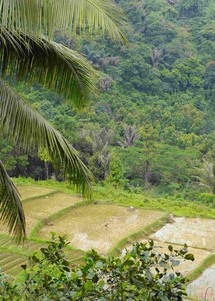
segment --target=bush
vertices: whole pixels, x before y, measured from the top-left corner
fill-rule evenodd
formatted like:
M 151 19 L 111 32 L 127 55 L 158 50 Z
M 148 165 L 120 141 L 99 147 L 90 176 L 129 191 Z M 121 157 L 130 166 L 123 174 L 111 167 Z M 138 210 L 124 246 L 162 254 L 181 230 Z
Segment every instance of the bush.
M 215 205 L 215 196 L 214 194 L 206 193 L 200 193 L 198 196 L 198 201 L 199 201 L 204 204 L 211 205 Z
M 118 257 L 102 257 L 92 250 L 87 256 L 84 265 L 79 266 L 69 267 L 69 263 L 62 249 L 68 244 L 64 238 L 60 237 L 57 241 L 54 237 L 47 248 L 41 248 L 41 255 L 33 255 L 30 259 L 30 267 L 22 266 L 24 270 L 24 275 L 18 284 L 12 284 L 1 276 L 0 289 L 0 295 L 3 301 L 28 301 L 32 300 L 43 301 L 65 301 L 69 300 L 78 301 L 134 301 L 141 300 L 154 301 L 183 300 L 185 279 L 181 274 L 174 271 L 174 267 L 180 263 L 179 258 L 183 258 L 189 260 L 193 260 L 192 254 L 188 254 L 186 246 L 180 251 L 174 250 L 170 244 L 168 254 L 160 254 L 155 250 L 153 240 L 146 243 L 136 243 L 130 251 L 126 251 L 124 256 Z

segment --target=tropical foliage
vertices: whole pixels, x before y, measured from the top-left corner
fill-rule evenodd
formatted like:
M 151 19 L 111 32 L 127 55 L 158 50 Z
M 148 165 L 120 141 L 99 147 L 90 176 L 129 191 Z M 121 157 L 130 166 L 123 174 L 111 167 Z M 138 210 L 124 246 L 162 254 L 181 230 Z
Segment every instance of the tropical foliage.
M 43 1 L 32 1 L 14 0 L 8 1 L 0 0 L 0 43 L 1 47 L 0 54 L 0 119 L 3 135 L 13 139 L 17 147 L 21 146 L 26 153 L 31 149 L 45 148 L 52 162 L 61 167 L 63 175 L 70 174 L 70 177 L 83 193 L 89 195 L 92 175 L 79 158 L 76 152 L 68 141 L 57 131 L 35 110 L 27 102 L 11 85 L 23 81 L 32 83 L 36 82 L 59 93 L 78 107 L 84 106 L 96 91 L 97 76 L 95 71 L 90 63 L 76 51 L 54 41 L 54 35 L 57 29 L 62 32 L 66 30 L 73 33 L 84 32 L 107 32 L 111 38 L 121 41 L 125 40 L 123 34 L 117 26 L 123 23 L 121 13 L 111 1 L 83 0 Z M 9 227 L 10 232 L 16 235 L 18 239 L 25 236 L 25 222 L 20 199 L 1 162 L 0 177 L 1 188 L 3 196 L 0 203 L 0 217 Z
M 117 257 L 102 257 L 93 250 L 88 254 L 83 265 L 79 266 L 75 265 L 71 268 L 63 250 L 67 243 L 65 239 L 60 237 L 57 241 L 55 237 L 46 248 L 42 248 L 40 253 L 31 257 L 29 266 L 23 265 L 24 272 L 21 280 L 18 285 L 9 283 L 1 274 L 0 293 L 4 301 L 24 301 L 31 300 L 64 301 L 68 300 L 81 301 L 100 300 L 100 301 L 123 300 L 141 300 L 156 301 L 173 300 L 182 301 L 185 294 L 183 283 L 187 282 L 180 272 L 175 272 L 174 267 L 180 264 L 180 260 L 194 260 L 193 255 L 188 252 L 186 246 L 180 250 L 176 250 L 170 245 L 166 254 L 159 253 L 152 240 L 147 243 L 137 243 L 131 250 L 127 250 L 123 256 Z
M 199 181 L 197 182 L 200 186 L 207 187 L 212 194 L 215 194 L 215 169 L 214 164 L 206 161 L 203 162 L 203 167 L 198 169 L 197 170 L 198 175 L 193 177 L 195 178 L 193 179 L 197 179 Z
M 85 34 L 81 37 L 73 36 L 69 38 L 68 33 L 57 32 L 55 39 L 76 50 L 82 50 L 95 67 L 101 70 L 99 82 L 99 86 L 102 93 L 91 101 L 89 108 L 78 113 L 65 103 L 59 107 L 60 99 L 56 95 L 48 93 L 38 86 L 28 87 L 21 85 L 15 87 L 62 132 L 69 141 L 73 143 L 83 161 L 92 171 L 99 182 L 113 179 L 110 175 L 116 157 L 121 170 L 125 189 L 153 189 L 160 193 L 183 193 L 189 197 L 193 194 L 193 190 L 202 190 L 203 187 L 192 186 L 192 176 L 196 174 L 196 168 L 202 168 L 202 159 L 214 164 L 215 137 L 214 76 L 215 72 L 214 55 L 215 46 L 213 29 L 214 4 L 212 0 L 194 1 L 172 1 L 160 0 L 132 1 L 118 0 L 118 4 L 126 13 L 130 25 L 121 25 L 128 35 L 129 43 L 126 47 L 95 35 L 89 39 Z M 26 174 L 35 178 L 44 179 L 48 175 L 44 173 L 44 163 L 36 158 L 34 153 L 25 161 L 22 153 L 18 153 L 17 148 L 10 150 L 11 146 L 6 143 L 3 152 L 10 169 L 11 175 L 17 176 Z M 60 169 L 56 174 L 56 178 L 61 178 Z M 49 164 L 49 178 L 53 171 Z M 29 166 L 35 166 L 34 171 Z

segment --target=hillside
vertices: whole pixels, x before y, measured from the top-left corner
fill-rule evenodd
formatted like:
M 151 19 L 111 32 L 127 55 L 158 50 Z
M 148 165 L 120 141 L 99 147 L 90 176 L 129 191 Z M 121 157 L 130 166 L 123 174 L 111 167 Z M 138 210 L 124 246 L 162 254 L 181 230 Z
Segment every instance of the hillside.
M 201 167 L 203 159 L 213 163 L 214 157 L 215 123 L 214 97 L 215 53 L 214 25 L 215 7 L 212 0 L 183 1 L 149 0 L 120 0 L 116 2 L 125 10 L 127 25 L 122 29 L 126 32 L 129 43 L 122 46 L 107 39 L 95 36 L 89 40 L 87 36 L 61 36 L 58 32 L 55 38 L 70 47 L 81 50 L 101 73 L 99 85 L 101 92 L 99 96 L 90 103 L 88 107 L 80 112 L 73 109 L 68 103 L 52 93 L 37 86 L 20 85 L 16 87 L 33 105 L 38 110 L 68 138 L 78 151 L 81 157 L 94 174 L 98 181 L 107 181 L 119 186 L 123 186 L 128 189 L 138 187 L 142 189 L 155 188 L 158 193 L 181 193 L 186 197 L 193 198 L 192 176 L 197 174 L 196 167 Z M 0 154 L 12 176 L 27 175 L 41 180 L 52 175 L 53 169 L 45 152 L 40 149 L 38 160 L 37 151 L 28 155 L 10 145 L 6 140 L 1 139 Z M 55 171 L 57 177 L 61 178 L 60 171 Z
M 41 18 L 48 19 L 47 24 L 39 21 L 30 10 L 2 2 L 6 11 L 11 12 L 15 19 L 1 15 L 0 22 L 14 20 L 8 30 L 8 45 L 1 34 L 3 50 L 0 74 L 4 75 L 3 86 L 14 88 L 2 91 L 2 103 L 8 103 L 1 108 L 0 153 L 1 176 L 0 183 L 1 210 L 0 235 L 0 299 L 19 301 L 23 292 L 23 299 L 34 296 L 42 299 L 95 300 L 94 296 L 102 301 L 116 299 L 120 296 L 120 300 L 141 298 L 166 301 L 186 290 L 188 300 L 212 301 L 215 297 L 215 98 L 215 4 L 213 0 L 114 0 L 121 9 L 122 20 L 110 2 L 111 19 L 118 25 L 127 38 L 127 43 L 114 40 L 109 27 L 103 27 L 106 18 L 99 20 L 99 12 L 91 19 L 91 13 L 84 9 L 89 21 L 81 20 L 81 15 L 76 14 L 58 30 L 54 29 L 56 20 L 60 23 L 68 16 L 65 7 L 53 2 L 64 13 L 54 21 L 48 16 L 55 15 L 55 9 L 44 12 L 46 3 L 35 2 L 41 10 Z M 22 244 L 16 245 L 9 235 L 4 219 L 8 221 L 11 234 L 18 226 L 26 224 L 27 240 Z M 25 101 L 45 118 L 49 124 L 38 119 L 34 125 L 34 111 L 27 108 Z M 15 97 L 16 106 L 12 107 L 9 101 L 18 92 L 22 98 L 24 108 Z M 13 60 L 26 47 L 30 61 L 21 56 Z M 15 13 L 23 9 L 23 17 L 28 11 L 30 23 Z M 52 57 L 52 47 L 58 54 L 57 67 Z M 13 32 L 19 22 L 24 24 L 27 34 L 19 28 Z M 81 2 L 70 2 L 72 12 Z M 36 39 L 32 40 L 37 26 L 41 26 Z M 51 124 L 57 129 L 54 136 L 49 130 Z M 86 97 L 88 101 L 83 108 L 78 106 Z M 53 40 L 50 49 L 42 42 L 49 43 L 50 36 Z M 94 90 L 94 83 L 99 92 L 91 95 L 89 91 Z M 86 259 L 86 265 L 82 264 L 92 250 L 93 258 Z M 74 190 L 82 180 L 82 190 Z M 9 45 L 16 50 L 10 57 Z M 52 37 L 47 33 L 53 24 Z M 95 182 L 85 165 L 89 168 L 95 178 Z M 83 63 L 77 53 L 83 53 Z M 87 72 L 81 78 L 82 68 Z M 109 4 L 101 1 L 101 7 Z M 31 270 L 32 278 L 26 274 Z M 28 25 L 34 29 L 31 34 Z M 25 219 L 22 213 L 22 205 L 25 213 Z M 18 190 L 10 181 L 10 176 Z M 65 246 L 65 255 L 61 250 Z M 75 21 L 80 17 L 80 24 Z M 141 274 L 140 260 L 143 268 Z M 19 146 L 24 142 L 23 149 Z M 26 265 L 29 259 L 29 269 Z

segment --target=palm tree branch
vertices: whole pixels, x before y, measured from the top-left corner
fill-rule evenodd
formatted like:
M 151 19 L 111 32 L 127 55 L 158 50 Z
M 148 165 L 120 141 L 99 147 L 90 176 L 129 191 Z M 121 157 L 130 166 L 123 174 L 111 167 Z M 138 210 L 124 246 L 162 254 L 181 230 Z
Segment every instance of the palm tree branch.
M 12 233 L 15 238 L 17 242 L 21 242 L 26 237 L 25 226 L 25 218 L 21 201 L 17 190 L 15 186 L 9 177 L 5 169 L 1 160 L 0 161 L 0 219 L 9 229 L 9 233 Z
M 55 29 L 71 30 L 75 32 L 78 30 L 87 30 L 91 32 L 94 30 L 98 31 L 102 30 L 107 32 L 111 38 L 122 41 L 126 40 L 118 26 L 125 24 L 122 10 L 113 3 L 113 1 L 107 0 L 54 0 L 50 1 L 44 0 L 33 1 L 19 0 L 9 0 L 11 1 L 0 0 L 0 4 L 1 24 L 10 29 L 21 30 L 27 33 L 40 34 L 44 34 L 52 39 Z
M 3 126 L 3 130 L 11 139 L 15 140 L 16 144 L 22 146 L 26 152 L 30 151 L 33 148 L 43 148 L 47 149 L 53 162 L 57 159 L 60 160 L 64 174 L 70 176 L 79 191 L 85 196 L 91 196 L 91 183 L 93 179 L 92 175 L 85 165 L 82 162 L 78 156 L 76 151 L 62 135 L 56 130 L 35 110 L 30 107 L 23 97 L 22 97 L 9 86 L 4 80 L 0 79 L 0 121 Z
M 4 76 L 10 76 L 10 78 L 34 82 L 36 81 L 47 87 L 52 89 L 70 99 L 72 99 L 76 106 L 83 106 L 92 95 L 96 93 L 97 73 L 89 62 L 82 56 L 75 51 L 64 46 L 48 40 L 43 36 L 35 38 L 31 35 L 22 34 L 15 31 L 10 31 L 0 26 L 0 44 L 1 48 L 0 57 L 0 74 Z

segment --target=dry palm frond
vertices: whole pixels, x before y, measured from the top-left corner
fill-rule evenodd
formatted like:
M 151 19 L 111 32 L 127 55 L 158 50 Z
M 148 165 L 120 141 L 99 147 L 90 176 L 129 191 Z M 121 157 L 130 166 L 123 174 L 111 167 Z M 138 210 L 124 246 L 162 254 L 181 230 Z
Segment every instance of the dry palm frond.
M 21 30 L 28 34 L 30 32 L 34 34 L 40 34 L 42 33 L 46 35 L 50 38 L 52 38 L 55 29 L 62 30 L 69 29 L 74 32 L 82 30 L 95 31 L 107 31 L 110 37 L 119 41 L 125 41 L 125 38 L 117 25 L 124 24 L 123 14 L 120 8 L 115 5 L 112 1 L 108 0 L 53 0 L 49 1 L 45 0 L 33 0 L 29 1 L 23 0 L 9 0 L 11 1 L 0 0 L 0 7 L 1 25 L 11 30 Z
M 214 195 L 215 191 L 215 167 L 213 163 L 209 162 L 208 162 L 204 160 L 203 163 L 203 167 L 201 168 L 196 168 L 198 175 L 192 177 L 198 181 L 199 186 L 207 187 Z
M 91 187 L 91 182 L 93 178 L 87 167 L 82 162 L 74 149 L 62 135 L 56 130 L 36 111 L 31 108 L 23 98 L 19 95 L 6 83 L 0 78 L 0 120 L 3 126 L 3 131 L 17 143 L 17 145 L 22 145 L 25 151 L 29 151 L 31 148 L 38 147 L 45 148 L 47 149 L 52 160 L 59 159 L 65 174 L 70 174 L 70 177 L 77 186 L 78 190 L 82 192 L 83 195 L 90 195 Z
M 12 233 L 18 242 L 20 242 L 26 237 L 25 226 L 25 218 L 21 201 L 17 190 L 13 183 L 6 172 L 1 160 L 0 161 L 0 219 L 9 229 L 9 233 Z
M 8 75 L 16 80 L 18 79 L 28 81 L 37 81 L 43 85 L 54 90 L 68 98 L 73 100 L 74 104 L 78 106 L 85 104 L 92 94 L 96 92 L 96 84 L 97 80 L 95 71 L 89 62 L 82 56 L 75 51 L 67 48 L 64 46 L 48 40 L 44 37 L 36 38 L 30 35 L 18 34 L 14 31 L 10 31 L 0 27 L 0 45 L 1 49 L 0 56 L 0 73 L 3 75 Z
M 124 135 L 123 140 L 119 141 L 118 140 L 118 144 L 122 147 L 126 147 L 125 148 L 133 146 L 135 143 L 136 139 L 138 139 L 139 135 L 138 136 L 137 128 L 135 126 L 125 125 L 124 128 Z

